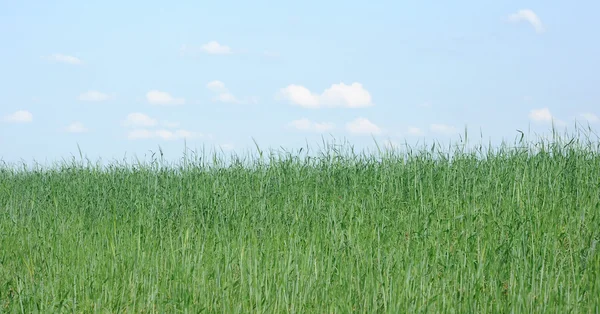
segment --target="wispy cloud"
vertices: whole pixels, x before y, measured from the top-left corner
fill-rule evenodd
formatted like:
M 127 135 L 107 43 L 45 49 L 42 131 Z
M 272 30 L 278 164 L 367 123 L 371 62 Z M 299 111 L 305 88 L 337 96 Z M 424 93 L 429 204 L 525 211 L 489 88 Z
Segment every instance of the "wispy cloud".
M 322 133 L 333 130 L 336 126 L 332 123 L 328 122 L 313 122 L 305 118 L 295 120 L 289 123 L 288 122 L 288 127 L 294 128 L 301 131 Z
M 169 141 L 172 140 L 187 139 L 191 139 L 203 137 L 203 134 L 181 129 L 173 131 L 165 129 L 152 130 L 148 129 L 135 129 L 128 132 L 128 139 L 132 140 L 149 139 L 160 139 Z
M 432 124 L 431 123 L 430 128 L 431 131 L 436 133 L 449 135 L 458 133 L 458 129 L 456 127 L 444 124 Z
M 131 127 L 149 127 L 156 126 L 158 123 L 156 119 L 152 118 L 145 114 L 137 112 L 135 112 L 127 115 L 126 119 L 123 123 L 124 126 Z
M 238 99 L 232 94 L 227 92 L 224 93 L 221 93 L 211 99 L 214 101 L 216 101 L 226 103 L 234 103 L 239 104 L 243 102 Z
M 565 125 L 567 124 L 563 121 L 554 117 L 554 116 L 547 107 L 543 108 L 530 110 L 529 117 L 532 121 L 540 123 L 550 123 L 552 122 L 558 125 Z
M 552 114 L 548 108 L 542 108 L 540 109 L 535 109 L 531 110 L 529 114 L 529 118 L 533 121 L 538 122 L 551 122 L 553 118 Z
M 421 129 L 417 127 L 408 127 L 407 132 L 409 134 L 415 136 L 419 136 L 424 135 L 424 131 Z
M 85 127 L 83 123 L 79 122 L 74 122 L 66 127 L 65 130 L 66 131 L 70 133 L 84 133 L 89 131 L 88 128 Z
M 201 50 L 206 53 L 211 54 L 218 54 L 223 55 L 230 54 L 232 53 L 232 49 L 228 46 L 224 45 L 221 44 L 216 41 L 211 41 L 207 43 L 203 45 L 202 44 Z
M 248 97 L 244 99 L 240 99 L 235 96 L 226 88 L 224 82 L 217 80 L 207 83 L 206 88 L 218 94 L 212 98 L 213 101 L 227 103 L 243 104 L 256 103 L 259 101 L 256 97 Z
M 346 129 L 349 133 L 356 134 L 370 134 L 377 135 L 383 133 L 383 130 L 378 126 L 372 122 L 365 118 L 360 117 L 346 124 Z
M 52 55 L 44 57 L 43 58 L 50 61 L 69 64 L 76 65 L 82 65 L 83 61 L 76 57 L 68 55 L 60 54 L 52 54 Z
M 33 121 L 33 116 L 31 112 L 24 110 L 20 110 L 10 114 L 4 116 L 4 121 L 12 123 L 29 123 Z
M 313 93 L 304 86 L 292 84 L 280 90 L 276 97 L 286 99 L 291 103 L 302 107 L 309 108 L 334 107 L 359 108 L 373 106 L 370 93 L 364 88 L 362 84 L 356 82 L 349 85 L 342 83 L 332 85 L 320 94 Z
M 591 113 L 584 113 L 580 114 L 580 117 L 586 120 L 590 123 L 595 123 L 600 122 L 600 118 L 595 114 Z
M 145 114 L 139 112 L 129 113 L 122 123 L 123 126 L 130 128 L 127 134 L 127 138 L 131 140 L 152 139 L 157 139 L 170 141 L 171 140 L 186 139 L 207 138 L 211 137 L 200 133 L 179 128 L 180 123 L 165 121 L 160 121 Z M 154 128 L 161 124 L 163 128 Z
M 541 33 L 545 31 L 544 25 L 543 25 L 541 20 L 535 12 L 529 9 L 522 9 L 512 14 L 510 14 L 508 18 L 510 22 L 516 23 L 525 21 L 532 25 L 537 33 Z
M 185 99 L 183 98 L 177 98 L 170 95 L 169 93 L 156 90 L 152 90 L 148 92 L 147 91 L 146 97 L 147 101 L 151 104 L 158 105 L 180 105 L 185 104 Z
M 79 95 L 78 99 L 81 101 L 95 102 L 99 102 L 108 100 L 112 97 L 109 95 L 98 91 L 90 90 Z
M 215 80 L 210 82 L 205 86 L 211 91 L 220 93 L 221 92 L 226 92 L 227 90 L 224 83 L 223 82 L 218 80 Z

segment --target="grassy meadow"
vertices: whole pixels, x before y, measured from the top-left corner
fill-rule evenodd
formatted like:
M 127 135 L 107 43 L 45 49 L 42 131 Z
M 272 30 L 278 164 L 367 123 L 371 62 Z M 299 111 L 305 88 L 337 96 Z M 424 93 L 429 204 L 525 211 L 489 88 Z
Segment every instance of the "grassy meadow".
M 495 148 L 433 145 L 356 154 L 349 145 L 327 145 L 317 152 L 262 152 L 246 157 L 231 155 L 225 164 L 221 154 L 188 155 L 177 164 L 165 163 L 157 153 L 151 162 L 115 162 L 103 166 L 81 159 L 68 160 L 51 167 L 0 166 L 0 313 L 65 312 L 88 313 L 413 313 L 417 312 L 458 313 L 596 313 L 600 312 L 600 143 L 588 135 L 556 136 L 551 138 L 523 139 Z

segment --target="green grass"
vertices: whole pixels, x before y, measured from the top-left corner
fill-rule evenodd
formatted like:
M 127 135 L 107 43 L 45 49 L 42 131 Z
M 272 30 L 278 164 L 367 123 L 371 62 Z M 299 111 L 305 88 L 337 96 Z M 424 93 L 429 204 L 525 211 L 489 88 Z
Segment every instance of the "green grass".
M 234 156 L 226 166 L 217 156 L 187 158 L 176 166 L 159 160 L 149 163 L 113 164 L 103 167 L 81 161 L 66 162 L 47 168 L 0 167 L 0 313 L 56 312 L 267 313 L 406 313 L 421 312 L 484 313 L 489 312 L 598 313 L 600 305 L 600 257 L 597 244 L 600 239 L 600 144 L 579 136 L 568 139 L 525 141 L 493 149 L 453 147 L 443 150 L 439 146 L 366 154 L 353 153 L 350 147 L 327 146 L 317 154 L 284 153 L 242 158 Z

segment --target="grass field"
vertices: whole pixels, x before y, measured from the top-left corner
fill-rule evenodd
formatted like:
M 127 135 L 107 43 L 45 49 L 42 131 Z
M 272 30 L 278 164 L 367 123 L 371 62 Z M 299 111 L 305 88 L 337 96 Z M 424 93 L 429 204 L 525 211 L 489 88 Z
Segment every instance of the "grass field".
M 245 160 L 233 157 L 225 167 L 216 155 L 188 157 L 179 164 L 166 164 L 157 156 L 153 163 L 113 163 L 104 167 L 80 160 L 68 161 L 49 168 L 25 168 L 14 165 L 0 166 L 0 312 L 91 312 L 324 313 L 408 313 L 419 312 L 484 313 L 488 312 L 599 313 L 600 305 L 600 144 L 589 136 L 518 141 L 495 149 L 484 150 L 434 146 L 369 154 L 353 153 L 349 147 L 327 146 L 311 157 L 302 153 L 258 154 Z

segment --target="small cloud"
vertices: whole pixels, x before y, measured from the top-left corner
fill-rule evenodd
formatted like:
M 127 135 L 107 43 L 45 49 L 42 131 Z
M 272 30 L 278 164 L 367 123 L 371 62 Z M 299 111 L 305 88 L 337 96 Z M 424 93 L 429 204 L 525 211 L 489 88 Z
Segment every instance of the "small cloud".
M 346 124 L 346 130 L 353 134 L 372 134 L 377 135 L 382 133 L 382 129 L 372 122 L 365 118 L 360 117 Z
M 544 27 L 540 19 L 535 12 L 529 9 L 521 9 L 515 13 L 511 14 L 508 18 L 510 22 L 516 23 L 520 22 L 525 21 L 532 25 L 537 33 L 541 33 L 544 32 Z
M 209 54 L 231 54 L 232 52 L 231 48 L 227 46 L 219 44 L 219 43 L 215 41 L 211 41 L 206 44 L 202 45 L 201 50 Z
M 28 111 L 22 110 L 20 110 L 5 116 L 4 119 L 6 122 L 17 123 L 28 123 L 32 122 L 33 118 L 33 114 Z
M 319 94 L 312 93 L 310 90 L 303 86 L 293 84 L 281 89 L 277 95 L 278 98 L 286 99 L 291 103 L 302 107 L 309 108 L 334 107 L 359 108 L 373 106 L 370 93 L 359 83 L 354 82 L 350 86 L 343 83 L 333 85 Z
M 175 131 L 171 131 L 162 129 L 161 130 L 157 130 L 155 131 L 158 137 L 165 140 L 173 140 L 185 138 L 191 138 L 196 137 L 196 133 L 189 131 L 180 129 Z
M 79 122 L 74 122 L 65 128 L 66 131 L 70 133 L 83 133 L 88 132 L 88 130 L 84 125 L 83 123 Z
M 78 99 L 81 101 L 97 102 L 109 100 L 111 97 L 108 95 L 101 92 L 97 91 L 90 90 L 79 95 Z
M 586 120 L 590 123 L 595 123 L 600 122 L 600 118 L 596 115 L 592 113 L 584 113 L 580 115 L 582 118 Z
M 443 124 L 431 124 L 430 127 L 430 129 L 432 132 L 444 134 L 453 134 L 458 132 L 458 129 L 453 126 L 451 126 Z
M 408 131 L 407 129 L 408 134 L 415 136 L 419 136 L 424 135 L 424 131 L 417 127 L 408 127 Z
M 257 103 L 258 101 L 256 97 L 250 97 L 243 100 L 239 99 L 229 92 L 224 83 L 220 81 L 216 80 L 208 83 L 206 86 L 208 89 L 218 94 L 211 99 L 214 101 L 226 103 L 244 104 L 253 103 Z
M 169 140 L 190 139 L 202 137 L 203 135 L 199 133 L 193 132 L 186 130 L 180 129 L 173 131 L 168 130 L 164 129 L 155 130 L 143 129 L 137 129 L 129 131 L 127 138 L 131 140 L 150 139 L 156 139 Z
M 223 82 L 218 80 L 214 80 L 214 81 L 209 82 L 206 86 L 208 89 L 214 92 L 226 92 L 227 90 L 224 83 Z
M 543 108 L 541 109 L 535 109 L 530 111 L 529 117 L 531 121 L 542 123 L 554 123 L 552 124 L 563 126 L 567 123 L 561 120 L 552 115 L 548 108 Z
M 425 102 L 420 104 L 417 106 L 424 108 L 431 108 L 431 106 L 432 106 L 430 102 Z
M 296 129 L 301 131 L 316 132 L 320 133 L 329 131 L 333 130 L 335 127 L 334 123 L 324 122 L 321 123 L 313 122 L 305 118 L 295 120 L 289 123 L 288 126 Z
M 137 112 L 135 113 L 130 113 L 122 124 L 126 127 L 134 127 L 127 134 L 128 139 L 132 140 L 145 139 L 159 139 L 166 140 L 191 139 L 202 137 L 209 137 L 199 133 L 182 129 L 171 130 L 178 127 L 180 123 L 163 121 L 160 124 L 168 129 L 163 128 L 159 129 L 152 129 L 160 123 L 156 120 L 142 113 Z
M 156 126 L 157 124 L 157 120 L 150 117 L 142 113 L 137 112 L 135 113 L 130 113 L 127 117 L 123 124 L 126 126 L 133 127 L 149 127 Z
M 44 59 L 55 62 L 70 64 L 75 65 L 82 65 L 83 63 L 79 58 L 72 56 L 61 54 L 55 54 L 48 56 L 44 57 Z
M 169 93 L 156 90 L 151 90 L 146 94 L 146 98 L 149 103 L 157 105 L 181 105 L 185 103 L 185 99 L 183 98 L 176 98 L 170 95 Z
M 548 108 L 543 108 L 539 109 L 534 109 L 530 111 L 529 116 L 530 119 L 536 122 L 551 122 L 553 118 L 552 114 Z
M 298 85 L 291 84 L 285 88 L 281 89 L 280 92 L 281 97 L 288 99 L 292 103 L 298 105 L 302 107 L 311 108 L 317 108 L 320 106 L 319 99 L 319 95 L 313 94 L 306 88 L 302 86 Z
M 227 103 L 242 103 L 241 101 L 236 98 L 233 94 L 226 92 L 227 93 L 222 93 L 212 98 L 214 102 L 215 101 Z

